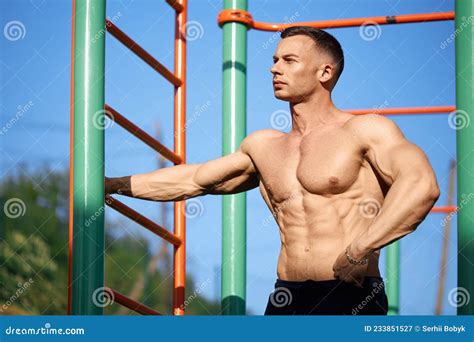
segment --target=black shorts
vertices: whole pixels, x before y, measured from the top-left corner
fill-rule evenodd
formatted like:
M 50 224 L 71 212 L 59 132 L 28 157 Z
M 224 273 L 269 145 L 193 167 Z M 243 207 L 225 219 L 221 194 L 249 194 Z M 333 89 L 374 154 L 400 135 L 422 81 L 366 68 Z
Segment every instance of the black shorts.
M 361 288 L 338 279 L 333 280 L 317 281 L 310 280 L 302 281 L 288 281 L 277 279 L 275 286 L 275 290 L 270 294 L 267 306 L 265 311 L 265 315 L 386 315 L 388 310 L 388 300 L 385 291 L 385 285 L 381 277 L 365 277 Z

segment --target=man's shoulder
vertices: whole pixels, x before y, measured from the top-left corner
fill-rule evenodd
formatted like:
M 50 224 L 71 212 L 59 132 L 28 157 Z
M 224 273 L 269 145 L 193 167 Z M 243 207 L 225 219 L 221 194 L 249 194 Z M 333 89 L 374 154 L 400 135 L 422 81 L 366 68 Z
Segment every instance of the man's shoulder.
M 374 113 L 370 113 L 368 114 L 360 115 L 356 115 L 347 121 L 345 125 L 351 132 L 361 138 L 365 138 L 371 140 L 375 140 L 392 137 L 399 136 L 403 136 L 400 129 L 394 121 L 382 115 Z
M 394 121 L 382 115 L 375 113 L 367 113 L 369 114 L 355 115 L 347 121 L 347 124 L 357 127 L 363 126 L 368 129 L 375 127 L 376 128 L 380 128 L 384 126 L 388 128 L 391 126 L 396 126 Z
M 252 132 L 245 138 L 254 139 L 263 139 L 267 138 L 278 137 L 284 135 L 285 133 L 275 129 L 263 129 Z
M 265 142 L 272 138 L 282 137 L 285 133 L 282 132 L 274 129 L 261 129 L 263 130 L 258 130 L 251 133 L 243 140 L 242 145 L 243 149 L 247 150 L 247 151 L 258 146 L 262 146 L 260 145 Z

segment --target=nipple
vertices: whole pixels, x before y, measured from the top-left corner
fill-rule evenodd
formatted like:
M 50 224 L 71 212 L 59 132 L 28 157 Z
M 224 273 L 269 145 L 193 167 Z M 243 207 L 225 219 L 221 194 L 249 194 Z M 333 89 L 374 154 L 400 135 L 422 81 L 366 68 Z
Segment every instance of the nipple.
M 334 176 L 330 176 L 332 177 L 329 177 L 329 183 L 333 185 L 335 185 L 339 183 L 339 181 L 338 177 Z
M 310 247 L 308 246 L 305 247 L 305 252 L 306 252 L 310 251 Z

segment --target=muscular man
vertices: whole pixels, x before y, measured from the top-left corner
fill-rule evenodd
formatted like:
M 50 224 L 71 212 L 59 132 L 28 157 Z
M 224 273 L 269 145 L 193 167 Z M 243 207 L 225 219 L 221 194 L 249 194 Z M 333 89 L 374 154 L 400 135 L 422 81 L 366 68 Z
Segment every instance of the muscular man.
M 106 179 L 106 191 L 153 201 L 177 201 L 208 194 L 217 195 L 238 193 L 258 187 L 279 227 L 281 247 L 278 263 L 275 290 L 270 296 L 265 314 L 386 314 L 388 303 L 378 265 L 380 249 L 414 231 L 429 212 L 440 194 L 435 174 L 423 151 L 407 140 L 394 122 L 378 114 L 354 115 L 337 109 L 331 99 L 331 93 L 343 69 L 344 59 L 340 44 L 333 36 L 322 30 L 302 26 L 285 29 L 274 56 L 272 70 L 275 98 L 289 102 L 292 120 L 291 131 L 286 133 L 271 129 L 256 131 L 245 138 L 235 153 L 200 164 L 179 165 L 144 174 Z

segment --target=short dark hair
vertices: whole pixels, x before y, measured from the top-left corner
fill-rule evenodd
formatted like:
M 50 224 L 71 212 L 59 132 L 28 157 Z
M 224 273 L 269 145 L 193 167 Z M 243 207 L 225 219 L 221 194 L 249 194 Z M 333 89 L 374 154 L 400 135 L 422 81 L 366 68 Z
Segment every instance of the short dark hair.
M 285 38 L 298 35 L 304 35 L 310 37 L 315 43 L 317 47 L 321 49 L 325 52 L 332 57 L 336 65 L 336 76 L 334 86 L 341 75 L 344 68 L 344 57 L 342 48 L 340 44 L 336 38 L 330 34 L 323 30 L 307 26 L 294 26 L 285 29 L 281 33 L 281 39 Z

